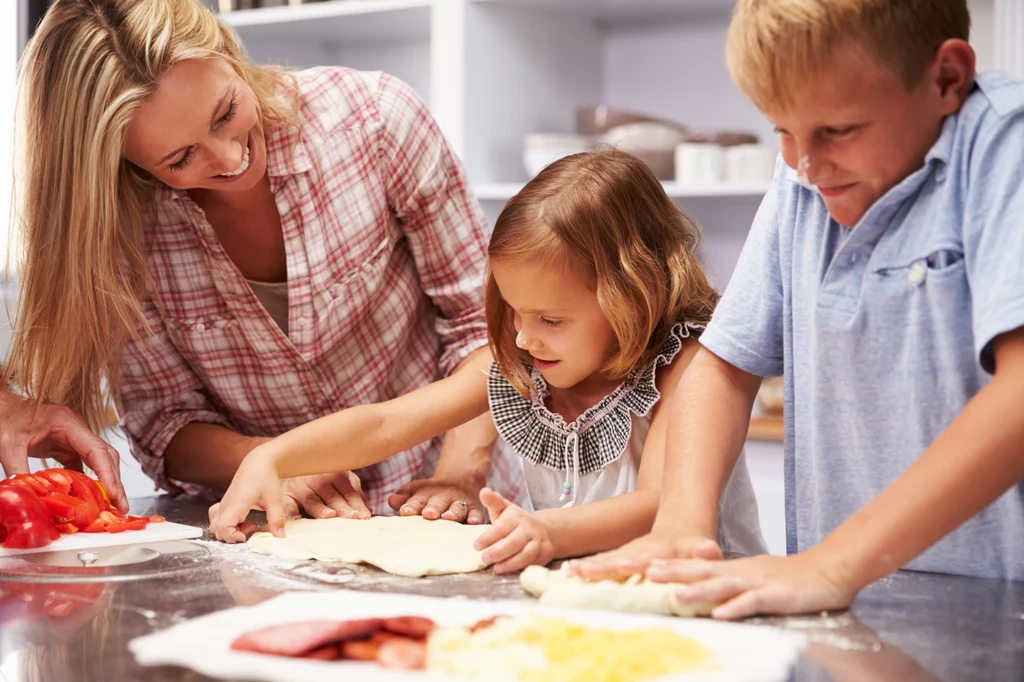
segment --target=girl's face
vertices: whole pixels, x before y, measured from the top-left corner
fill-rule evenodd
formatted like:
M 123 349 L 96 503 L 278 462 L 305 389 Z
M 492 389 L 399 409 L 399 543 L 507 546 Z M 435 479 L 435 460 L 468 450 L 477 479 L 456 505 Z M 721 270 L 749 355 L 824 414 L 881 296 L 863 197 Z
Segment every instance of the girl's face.
M 167 70 L 154 94 L 142 104 L 127 131 L 124 153 L 126 159 L 172 188 L 184 190 L 202 189 L 224 192 L 244 191 L 253 188 L 266 172 L 266 146 L 255 94 L 226 60 L 219 59 L 183 60 Z
M 613 330 L 598 302 L 597 295 L 582 278 L 568 268 L 548 263 L 509 262 L 491 261 L 491 270 L 502 297 L 515 313 L 515 327 L 518 333 L 518 346 L 532 355 L 534 364 L 550 386 L 565 389 L 591 383 L 603 383 L 607 380 L 597 372 L 617 350 L 617 340 Z

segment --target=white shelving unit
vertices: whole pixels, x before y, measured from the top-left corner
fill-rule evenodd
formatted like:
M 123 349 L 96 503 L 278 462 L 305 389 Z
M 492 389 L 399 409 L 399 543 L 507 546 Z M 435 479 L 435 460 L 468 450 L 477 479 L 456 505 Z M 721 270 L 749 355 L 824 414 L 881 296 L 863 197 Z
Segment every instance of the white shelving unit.
M 730 183 L 699 185 L 687 185 L 671 182 L 663 182 L 662 185 L 668 195 L 674 199 L 681 200 L 719 198 L 727 199 L 732 198 L 761 198 L 767 193 L 770 183 Z M 482 183 L 474 185 L 474 191 L 478 200 L 487 202 L 498 201 L 504 202 L 520 191 L 525 183 Z

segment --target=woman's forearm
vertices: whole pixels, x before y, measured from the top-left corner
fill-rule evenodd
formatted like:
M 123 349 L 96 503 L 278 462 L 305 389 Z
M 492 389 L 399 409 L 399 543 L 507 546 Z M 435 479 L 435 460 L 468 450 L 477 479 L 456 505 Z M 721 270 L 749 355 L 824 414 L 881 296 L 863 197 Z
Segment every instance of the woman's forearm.
M 173 480 L 194 483 L 220 490 L 226 490 L 239 465 L 246 455 L 257 446 L 270 440 L 269 438 L 244 436 L 220 425 L 207 423 L 193 422 L 182 427 L 171 440 L 165 451 L 164 467 L 166 475 Z

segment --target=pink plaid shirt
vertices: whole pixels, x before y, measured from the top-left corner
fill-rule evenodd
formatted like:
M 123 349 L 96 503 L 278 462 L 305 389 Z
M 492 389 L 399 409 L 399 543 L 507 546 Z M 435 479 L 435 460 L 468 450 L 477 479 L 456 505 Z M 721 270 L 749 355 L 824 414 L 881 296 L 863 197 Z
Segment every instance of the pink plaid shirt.
M 209 494 L 203 487 L 171 480 L 164 474 L 163 452 L 177 431 L 190 422 L 216 423 L 248 436 L 274 436 L 306 422 L 355 405 L 386 400 L 423 386 L 450 372 L 467 355 L 487 342 L 482 306 L 482 278 L 486 259 L 485 221 L 468 188 L 465 173 L 423 103 L 406 84 L 381 73 L 317 67 L 297 74 L 301 105 L 299 127 L 283 125 L 267 134 L 268 173 L 282 221 L 288 272 L 289 334 L 282 333 L 226 254 L 203 212 L 186 194 L 163 186 L 157 192 L 144 237 L 156 295 L 143 304 L 153 334 L 127 346 L 124 363 L 122 421 L 135 456 L 158 485 L 172 493 Z M 436 439 L 358 472 L 374 513 L 389 513 L 386 496 L 411 479 L 432 475 L 441 443 Z M 522 464 L 496 450 L 488 482 L 515 499 L 521 499 Z

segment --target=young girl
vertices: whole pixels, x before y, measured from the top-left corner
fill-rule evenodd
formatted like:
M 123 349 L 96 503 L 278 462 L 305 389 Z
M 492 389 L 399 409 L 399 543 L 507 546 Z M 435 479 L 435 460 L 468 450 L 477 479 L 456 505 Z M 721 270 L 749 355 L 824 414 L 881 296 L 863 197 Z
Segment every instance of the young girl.
M 637 159 L 621 151 L 607 150 L 569 156 L 547 167 L 507 204 L 497 221 L 489 245 L 490 272 L 486 292 L 487 321 L 494 364 L 489 370 L 482 360 L 434 384 L 386 403 L 357 407 L 305 425 L 255 449 L 244 461 L 222 502 L 211 510 L 211 528 L 221 540 L 244 540 L 242 522 L 252 506 L 267 508 L 271 530 L 282 533 L 278 477 L 366 466 L 489 410 L 501 437 L 500 446 L 522 456 L 533 514 L 509 503 L 491 489 L 480 492 L 494 524 L 477 541 L 485 561 L 501 572 L 613 548 L 648 531 L 658 507 L 669 403 L 697 346 L 696 337 L 710 318 L 718 295 L 697 261 L 698 229 L 670 200 L 651 171 Z M 750 478 L 741 460 L 728 485 L 719 518 L 719 543 L 724 551 L 746 554 L 764 552 Z

